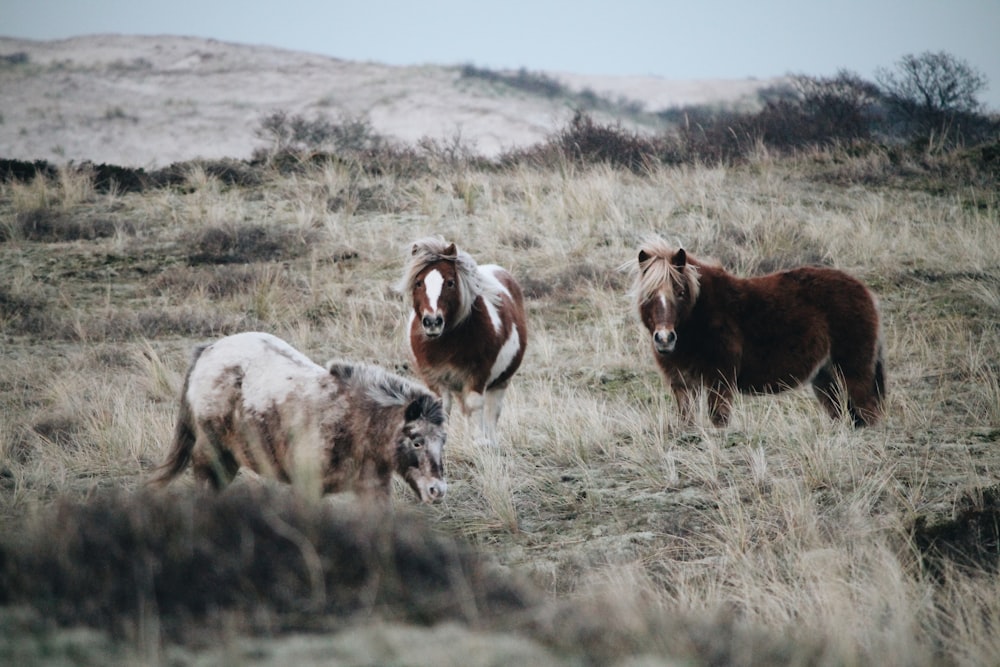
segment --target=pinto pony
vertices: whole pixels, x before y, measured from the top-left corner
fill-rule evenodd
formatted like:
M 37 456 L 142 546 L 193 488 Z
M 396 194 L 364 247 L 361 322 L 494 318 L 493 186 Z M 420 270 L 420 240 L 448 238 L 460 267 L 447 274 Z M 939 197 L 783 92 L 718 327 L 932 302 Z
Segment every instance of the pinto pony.
M 408 341 L 418 372 L 428 387 L 442 397 L 445 413 L 449 412 L 453 394 L 458 394 L 461 410 L 479 423 L 483 440 L 490 444 L 496 445 L 496 428 L 508 383 L 522 361 L 527 341 L 526 321 L 522 291 L 510 272 L 496 265 L 480 265 L 467 253 L 440 238 L 424 238 L 413 243 L 407 265 L 396 290 L 410 296 L 412 307 L 407 328 Z
M 833 419 L 841 417 L 845 407 L 855 426 L 871 425 L 881 418 L 886 385 L 878 306 L 875 297 L 865 285 L 838 269 L 803 267 L 747 279 L 735 277 L 717 265 L 700 261 L 657 238 L 647 241 L 639 250 L 632 293 L 640 318 L 651 337 L 653 355 L 678 404 L 682 418 L 687 424 L 693 420 L 694 390 L 707 387 L 710 417 L 717 427 L 728 423 L 733 392 L 770 395 L 809 382 L 818 400 Z
M 372 365 L 333 360 L 324 369 L 282 340 L 266 333 L 249 332 L 234 335 L 196 349 L 185 379 L 171 452 L 150 483 L 165 485 L 191 464 L 196 480 L 219 491 L 230 483 L 241 466 L 288 482 L 297 472 L 319 473 L 324 494 L 352 489 L 388 501 L 393 471 L 401 476 L 424 503 L 441 500 L 448 489 L 444 477 L 445 418 L 440 400 L 422 386 Z

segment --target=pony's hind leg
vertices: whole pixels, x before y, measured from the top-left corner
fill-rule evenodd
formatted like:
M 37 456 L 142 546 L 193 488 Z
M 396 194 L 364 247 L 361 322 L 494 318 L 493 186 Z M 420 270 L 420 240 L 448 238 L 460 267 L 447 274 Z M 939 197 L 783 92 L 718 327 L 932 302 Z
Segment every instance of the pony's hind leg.
M 220 444 L 222 440 L 212 436 L 210 427 L 202 425 L 192 456 L 191 462 L 193 475 L 201 487 L 220 491 L 227 487 L 233 480 L 240 466 L 233 454 L 226 448 Z
M 192 470 L 195 478 L 201 486 L 218 491 L 225 489 L 233 480 L 239 468 L 239 464 L 229 451 L 217 451 L 213 456 L 197 457 L 192 461 Z
M 885 390 L 885 381 L 883 361 L 881 357 L 876 360 L 872 372 L 855 377 L 848 378 L 846 382 L 848 394 L 850 396 L 849 409 L 855 427 L 872 426 L 882 417 L 882 406 Z
M 838 379 L 838 374 L 827 364 L 819 369 L 812 381 L 812 389 L 819 402 L 829 415 L 831 419 L 837 420 L 843 416 L 845 406 L 842 402 L 842 396 L 841 385 Z

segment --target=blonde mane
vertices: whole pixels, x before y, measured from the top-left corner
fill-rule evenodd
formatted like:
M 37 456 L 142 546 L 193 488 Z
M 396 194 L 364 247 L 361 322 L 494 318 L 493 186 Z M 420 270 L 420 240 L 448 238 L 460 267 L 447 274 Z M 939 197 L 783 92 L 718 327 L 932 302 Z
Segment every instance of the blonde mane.
M 641 262 L 636 259 L 628 264 L 634 274 L 634 282 L 629 294 L 640 304 L 657 294 L 663 285 L 685 282 L 692 302 L 697 299 L 700 291 L 700 274 L 697 264 L 693 263 L 689 257 L 682 271 L 673 264 L 673 258 L 680 249 L 672 247 L 660 237 L 649 237 L 640 245 L 639 252 L 648 256 Z

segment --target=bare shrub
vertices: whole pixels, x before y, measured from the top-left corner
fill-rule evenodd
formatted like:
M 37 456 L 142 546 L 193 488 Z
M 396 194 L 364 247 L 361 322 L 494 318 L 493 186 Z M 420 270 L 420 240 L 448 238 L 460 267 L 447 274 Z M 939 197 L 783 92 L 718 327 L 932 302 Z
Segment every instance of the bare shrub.
M 379 148 L 385 141 L 373 128 L 367 117 L 343 115 L 336 122 L 318 114 L 312 121 L 300 115 L 289 115 L 285 110 L 278 110 L 262 118 L 255 134 L 268 143 L 268 147 L 255 156 L 267 159 L 286 154 L 306 155 L 319 152 L 355 153 Z
M 525 163 L 557 169 L 562 161 L 567 161 L 581 165 L 596 164 L 605 164 L 642 174 L 660 161 L 662 146 L 654 139 L 626 130 L 619 124 L 602 124 L 595 121 L 588 114 L 578 111 L 566 127 L 541 145 L 531 148 L 508 152 L 500 158 L 500 163 L 508 166 Z

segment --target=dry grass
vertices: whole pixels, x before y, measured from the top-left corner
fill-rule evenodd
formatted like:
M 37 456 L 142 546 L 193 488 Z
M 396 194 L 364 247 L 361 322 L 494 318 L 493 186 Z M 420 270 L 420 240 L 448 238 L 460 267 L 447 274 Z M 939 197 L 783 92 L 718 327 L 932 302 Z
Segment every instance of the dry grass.
M 100 492 L 132 493 L 167 449 L 174 417 L 174 396 L 193 344 L 243 328 L 260 328 L 282 336 L 320 362 L 335 355 L 373 361 L 407 373 L 402 302 L 393 291 L 409 240 L 433 232 L 453 239 L 483 262 L 502 263 L 522 279 L 529 297 L 530 343 L 524 363 L 506 398 L 497 451 L 474 446 L 472 424 L 453 414 L 448 454 L 450 494 L 444 506 L 419 509 L 424 521 L 471 543 L 503 567 L 527 576 L 548 600 L 517 632 L 548 647 L 553 660 L 589 658 L 602 665 L 642 654 L 706 664 L 989 664 L 996 660 L 1000 613 L 994 573 L 942 565 L 944 577 L 927 575 L 911 533 L 919 516 L 931 526 L 950 521 L 962 496 L 1000 483 L 1000 330 L 997 325 L 1000 252 L 996 206 L 980 206 L 982 195 L 957 190 L 936 194 L 860 185 L 843 186 L 810 179 L 801 163 L 762 156 L 746 167 L 660 167 L 639 175 L 606 167 L 488 172 L 456 167 L 418 176 L 370 175 L 335 165 L 267 175 L 257 186 L 237 187 L 195 168 L 183 187 L 103 196 L 68 178 L 0 186 L 0 220 L 32 211 L 131 222 L 135 232 L 42 240 L 14 229 L 0 245 L 0 413 L 0 533 L 9 536 L 59 503 L 73 504 Z M 673 401 L 667 396 L 625 297 L 626 277 L 615 268 L 632 258 L 638 240 L 653 231 L 744 274 L 812 261 L 842 267 L 870 283 L 881 298 L 891 395 L 885 424 L 862 431 L 831 423 L 806 391 L 736 401 L 731 427 L 677 429 Z M 400 486 L 396 504 L 410 502 Z M 867 161 L 842 170 L 874 168 Z

